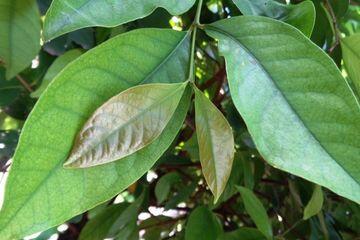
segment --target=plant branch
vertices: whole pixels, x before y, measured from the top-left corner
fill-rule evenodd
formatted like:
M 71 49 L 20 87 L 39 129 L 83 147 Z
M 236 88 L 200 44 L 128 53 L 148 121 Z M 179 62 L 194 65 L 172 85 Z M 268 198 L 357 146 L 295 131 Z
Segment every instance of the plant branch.
M 324 6 L 330 15 L 332 22 L 332 24 L 334 32 L 335 40 L 334 44 L 330 47 L 329 52 L 330 53 L 332 53 L 337 46 L 339 45 L 340 41 L 340 33 L 338 25 L 336 16 L 332 7 L 329 1 L 330 0 L 324 0 Z
M 16 75 L 16 77 L 18 80 L 27 91 L 31 93 L 32 91 L 33 93 L 33 89 L 32 88 L 24 78 L 19 75 Z

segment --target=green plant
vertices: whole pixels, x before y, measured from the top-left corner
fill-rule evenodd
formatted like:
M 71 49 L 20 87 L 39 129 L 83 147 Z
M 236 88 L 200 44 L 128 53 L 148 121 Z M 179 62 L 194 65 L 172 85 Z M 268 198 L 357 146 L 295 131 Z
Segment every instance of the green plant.
M 3 173 L 11 165 L 0 215 L 0 239 L 19 239 L 37 232 L 43 232 L 34 239 L 47 239 L 56 233 L 60 239 L 286 239 L 354 239 L 359 237 L 360 199 L 360 64 L 359 5 L 358 1 L 334 0 L 277 1 L 273 0 L 185 0 L 179 1 L 79 0 L 32 0 L 0 0 L 0 108 L 1 143 L 0 164 Z M 56 227 L 66 223 L 67 231 Z

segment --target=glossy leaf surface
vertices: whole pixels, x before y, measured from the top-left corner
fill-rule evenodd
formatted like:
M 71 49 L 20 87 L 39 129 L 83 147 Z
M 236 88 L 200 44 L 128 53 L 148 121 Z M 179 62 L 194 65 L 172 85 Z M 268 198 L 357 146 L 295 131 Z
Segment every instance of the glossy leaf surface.
M 172 117 L 177 107 L 187 85 L 187 83 L 161 84 L 149 84 L 132 87 L 113 97 L 95 111 L 82 128 L 77 137 L 70 155 L 64 166 L 68 167 L 81 168 L 89 167 L 107 163 L 119 160 L 143 148 L 153 142 L 162 132 Z
M 283 21 L 287 23 L 292 25 L 302 31 L 306 36 L 310 37 L 315 23 L 315 16 L 316 14 L 314 4 L 309 0 L 304 1 L 298 4 L 284 4 L 274 0 L 233 0 L 236 5 L 244 15 L 250 15 L 265 16 Z
M 219 39 L 219 49 L 225 57 L 230 89 L 234 103 L 240 113 L 244 119 L 258 149 L 264 158 L 275 167 L 312 181 L 356 202 L 360 203 L 360 163 L 359 159 L 360 151 L 360 108 L 352 91 L 332 60 L 319 48 L 293 27 L 276 20 L 262 17 L 246 16 L 223 20 L 213 24 L 207 28 L 207 33 L 213 37 Z
M 5 201 L 0 214 L 0 235 L 5 239 L 18 239 L 27 235 L 52 227 L 109 199 L 123 190 L 143 175 L 148 170 L 170 145 L 181 127 L 188 108 L 190 91 L 186 90 L 184 96 L 173 117 L 158 139 L 145 148 L 120 161 L 88 169 L 78 169 L 74 170 L 64 169 L 62 165 L 68 156 L 77 133 L 92 113 L 108 99 L 129 87 L 144 83 L 159 82 L 175 83 L 187 79 L 189 62 L 189 37 L 187 33 L 170 30 L 143 29 L 133 31 L 114 38 L 83 55 L 68 66 L 56 78 L 39 100 L 24 126 L 6 185 Z
M 240 193 L 243 200 L 244 205 L 247 212 L 250 216 L 259 230 L 269 239 L 272 239 L 272 234 L 273 236 L 271 224 L 269 218 L 268 218 L 266 210 L 261 202 L 252 191 L 244 187 L 237 187 L 237 188 Z
M 196 113 L 195 118 L 198 144 L 199 148 L 200 160 L 203 174 L 208 185 L 214 195 L 214 196 L 216 202 L 224 190 L 230 175 L 233 161 L 235 148 L 234 147 L 234 140 L 232 130 L 229 124 L 224 116 L 208 98 L 199 90 L 195 87 L 195 109 Z
M 359 95 L 360 93 L 360 34 L 356 34 L 351 36 L 341 39 L 341 44 L 343 56 L 344 64 L 351 80 L 355 86 L 358 93 Z
M 5 78 L 10 79 L 30 65 L 32 60 L 35 58 L 40 48 L 40 17 L 36 2 L 35 0 L 1 0 L 0 5 L 0 59 L 4 62 L 7 69 Z
M 180 1 L 174 0 L 142 0 L 138 1 L 118 0 L 103 1 L 101 0 L 54 0 L 46 15 L 44 26 L 44 36 L 47 41 L 65 33 L 86 27 L 95 26 L 114 27 L 146 16 L 153 12 L 156 8 L 161 7 L 166 9 L 172 15 L 178 15 L 186 11 L 194 4 L 195 0 L 184 0 Z

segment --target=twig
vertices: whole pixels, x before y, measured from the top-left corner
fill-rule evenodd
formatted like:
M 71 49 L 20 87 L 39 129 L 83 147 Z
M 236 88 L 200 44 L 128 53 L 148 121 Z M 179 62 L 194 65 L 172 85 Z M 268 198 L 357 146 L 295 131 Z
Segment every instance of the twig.
M 329 52 L 330 53 L 332 53 L 337 46 L 339 45 L 340 41 L 340 35 L 337 21 L 336 16 L 332 7 L 329 1 L 330 0 L 324 0 L 324 7 L 326 8 L 330 15 L 332 20 L 333 29 L 334 29 L 335 40 L 334 44 L 330 47 Z
M 26 90 L 30 92 L 30 93 L 34 91 L 33 90 L 32 88 L 27 82 L 24 78 L 19 75 L 16 76 L 16 77 Z

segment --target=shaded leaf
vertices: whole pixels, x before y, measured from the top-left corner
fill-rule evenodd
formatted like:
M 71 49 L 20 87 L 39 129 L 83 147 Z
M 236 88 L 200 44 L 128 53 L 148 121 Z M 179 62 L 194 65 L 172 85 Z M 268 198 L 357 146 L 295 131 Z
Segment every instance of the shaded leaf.
M 232 232 L 228 232 L 224 233 L 217 238 L 217 240 L 266 240 L 265 236 L 258 230 L 254 228 L 252 228 L 242 227 Z
M 171 15 L 178 15 L 188 10 L 194 4 L 195 0 L 172 1 L 166 0 L 131 1 L 123 0 L 112 0 L 108 1 L 94 0 L 54 0 L 51 5 L 45 17 L 44 30 L 44 39 L 49 40 L 65 33 L 73 31 L 81 28 L 93 26 L 114 27 L 146 16 L 153 12 L 158 7 L 162 7 L 169 11 Z
M 34 59 L 40 49 L 40 20 L 39 9 L 38 11 L 36 0 L 2 0 L 0 3 L 0 57 L 5 63 L 7 69 L 5 78 L 10 79 L 30 65 L 32 60 Z
M 187 223 L 185 229 L 185 240 L 200 240 L 198 239 L 215 240 L 222 232 L 222 228 L 216 216 L 205 206 L 201 206 L 193 210 L 188 218 Z
M 67 65 L 78 57 L 82 54 L 82 51 L 78 49 L 74 49 L 67 52 L 56 59 L 48 69 L 45 75 L 42 80 L 42 82 L 38 89 L 35 91 L 31 93 L 31 97 L 33 97 L 38 98 L 45 90 L 50 83 L 59 72 L 67 66 L 65 65 Z
M 263 17 L 245 16 L 223 20 L 208 26 L 207 31 L 213 37 L 219 39 L 219 47 L 221 52 L 225 56 L 231 94 L 235 105 L 245 121 L 257 147 L 263 158 L 276 167 L 326 187 L 339 194 L 360 203 L 360 164 L 358 157 L 360 153 L 360 108 L 352 91 L 332 60 L 320 49 L 293 27 L 278 21 Z
M 172 30 L 142 29 L 120 35 L 89 51 L 77 59 L 59 74 L 42 96 L 27 120 L 21 134 L 20 140 L 7 181 L 4 203 L 0 215 L 0 236 L 5 239 L 17 239 L 62 223 L 68 219 L 81 213 L 111 198 L 126 188 L 149 170 L 156 161 L 172 143 L 182 125 L 188 109 L 191 91 L 187 89 L 173 117 L 158 139 L 150 145 L 121 161 L 87 169 L 80 169 L 74 170 L 64 169 L 62 165 L 69 154 L 76 134 L 93 112 L 108 99 L 118 93 L 128 88 L 142 83 L 159 82 L 179 82 L 188 78 L 189 54 L 189 35 L 185 32 L 177 32 Z M 49 218 L 49 211 L 53 216 Z
M 304 220 L 308 219 L 313 216 L 320 212 L 322 208 L 324 199 L 322 191 L 321 186 L 317 185 L 315 187 L 311 198 L 307 204 L 304 210 L 304 214 L 303 218 Z
M 265 16 L 280 20 L 292 25 L 302 31 L 306 36 L 310 37 L 312 33 L 314 27 L 316 14 L 314 4 L 309 0 L 304 1 L 298 4 L 284 4 L 274 0 L 233 0 L 236 5 L 244 15 L 250 15 Z
M 179 174 L 175 172 L 171 172 L 161 177 L 156 184 L 154 192 L 157 199 L 157 203 L 160 204 L 166 200 L 169 195 L 171 188 L 172 185 L 182 180 Z
M 20 96 L 24 89 L 23 87 L 18 80 L 14 78 L 9 80 L 5 80 L 5 72 L 6 72 L 4 68 L 0 66 L 0 108 L 4 107 L 10 104 L 15 101 L 16 98 Z
M 233 134 L 231 127 L 224 116 L 208 98 L 199 90 L 195 87 L 195 117 L 198 143 L 199 147 L 200 160 L 202 167 L 202 171 L 206 181 L 210 189 L 214 195 L 214 201 L 216 202 L 224 190 L 230 175 L 235 151 Z
M 244 187 L 237 186 L 238 190 L 240 193 L 244 203 L 245 208 L 247 212 L 250 216 L 259 230 L 269 239 L 272 239 L 273 232 L 272 231 L 271 223 L 267 215 L 267 214 L 266 210 L 261 202 L 255 195 L 252 191 Z
M 353 84 L 354 84 L 358 94 L 360 95 L 360 34 L 354 34 L 354 35 L 347 37 L 341 39 L 341 46 L 343 55 L 343 59 L 345 67 Z
M 82 128 L 77 137 L 70 155 L 64 166 L 67 167 L 84 168 L 116 161 L 128 156 L 150 144 L 158 138 L 172 117 L 177 107 L 185 89 L 188 83 L 180 83 L 166 84 L 162 83 L 141 85 L 130 88 L 119 94 L 113 97 L 97 109 L 87 121 Z

